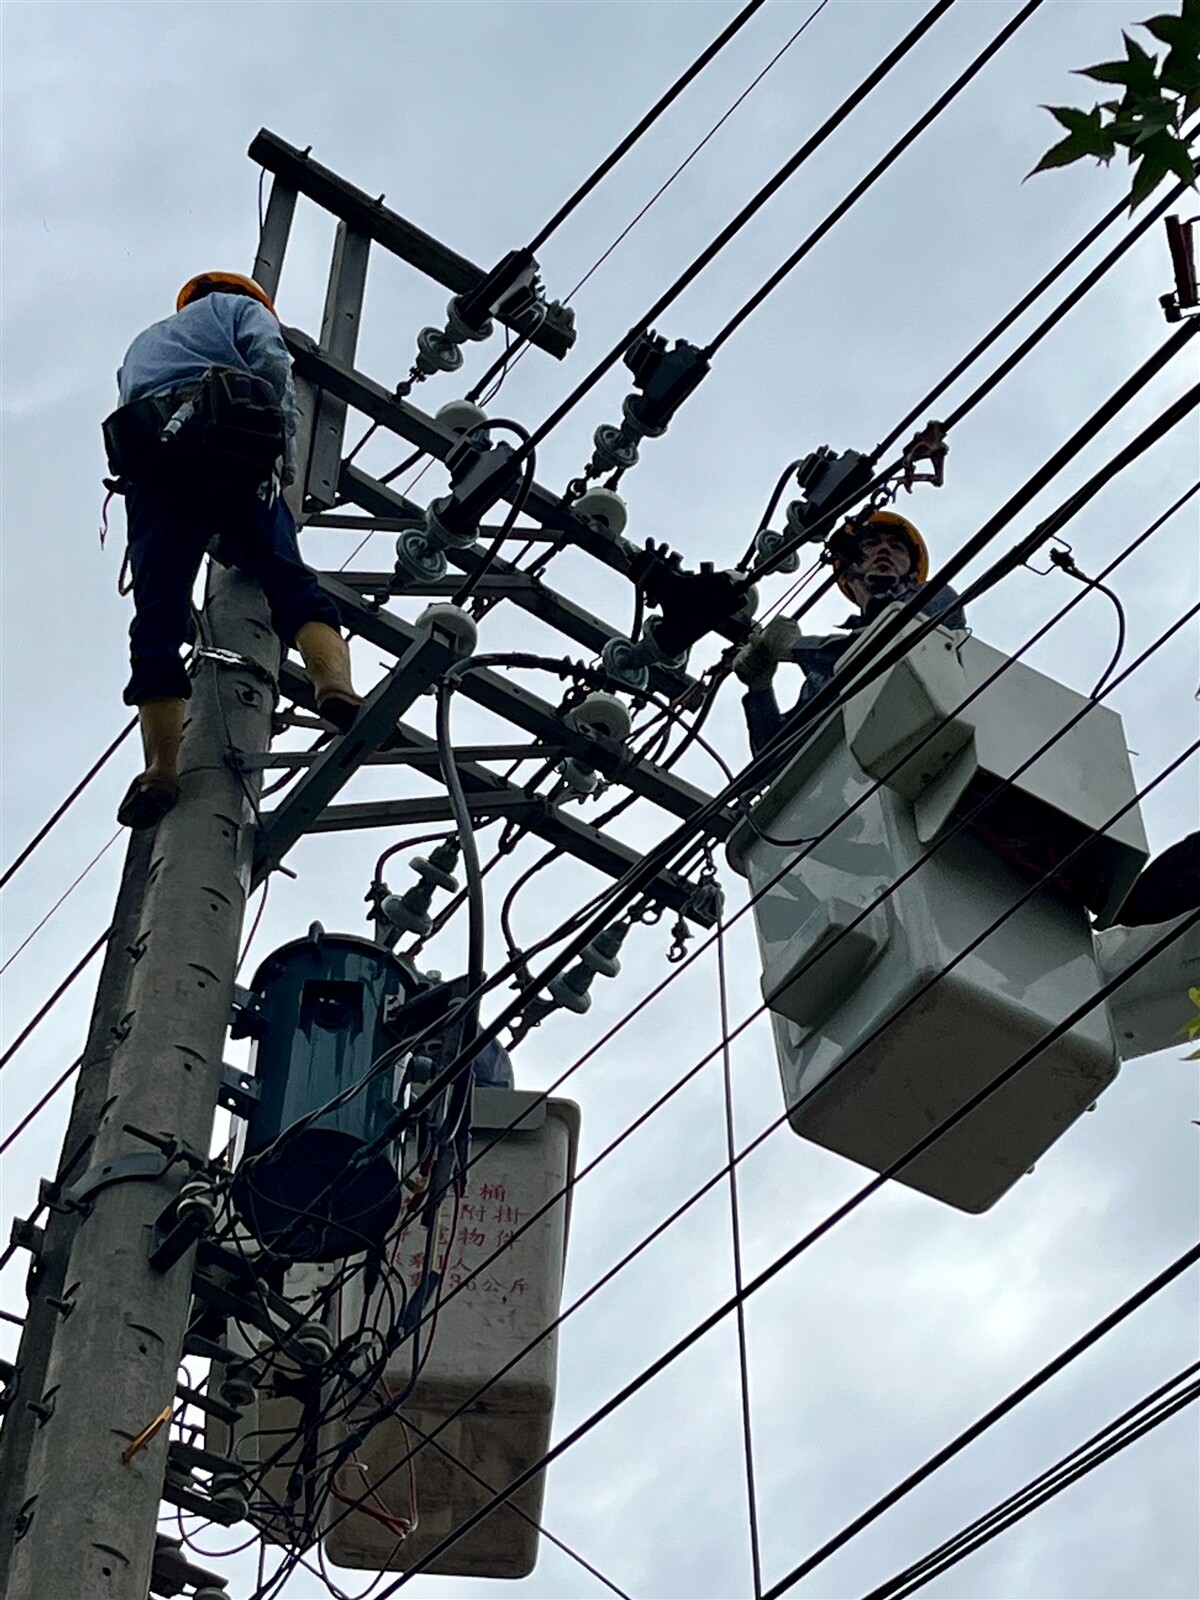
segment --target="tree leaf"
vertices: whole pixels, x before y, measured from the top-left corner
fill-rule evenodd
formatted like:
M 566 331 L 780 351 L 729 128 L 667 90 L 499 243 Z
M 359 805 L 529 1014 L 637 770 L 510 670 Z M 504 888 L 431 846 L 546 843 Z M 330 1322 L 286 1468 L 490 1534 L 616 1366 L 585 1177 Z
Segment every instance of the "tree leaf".
M 1169 167 L 1151 153 L 1146 153 L 1141 159 L 1133 179 L 1130 195 L 1130 208 L 1131 212 L 1149 196 L 1167 174 Z
M 1173 46 L 1180 38 L 1186 27 L 1182 18 L 1169 15 L 1162 15 L 1147 20 L 1139 24 L 1159 40 Z
M 1038 172 L 1064 166 L 1086 157 L 1090 152 L 1072 135 L 1047 151 L 1027 176 L 1027 178 Z
M 1157 59 L 1127 34 L 1123 34 L 1128 63 L 1131 70 L 1128 81 L 1131 87 L 1146 92 L 1153 92 L 1157 79 Z
M 1085 69 L 1076 69 L 1075 75 L 1080 75 L 1100 82 L 1119 84 L 1127 87 L 1131 86 L 1134 69 L 1126 60 L 1120 62 L 1104 63 Z

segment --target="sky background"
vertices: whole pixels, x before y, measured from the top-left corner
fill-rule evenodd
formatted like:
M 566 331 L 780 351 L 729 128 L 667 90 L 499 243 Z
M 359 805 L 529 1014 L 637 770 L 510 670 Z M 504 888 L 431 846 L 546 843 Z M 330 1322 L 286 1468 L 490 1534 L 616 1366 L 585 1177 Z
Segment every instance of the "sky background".
M 122 726 L 129 602 L 116 594 L 124 526 L 119 505 L 100 551 L 101 420 L 115 404 L 114 371 L 134 333 L 171 310 L 179 283 L 203 268 L 250 269 L 259 177 L 244 151 L 264 125 L 484 266 L 526 241 L 733 13 L 721 3 L 78 5 L 0 4 L 2 84 L 3 861 L 8 862 Z M 1179 1047 L 1129 1065 L 1099 1103 L 990 1214 L 968 1217 L 893 1184 L 748 1303 L 748 1326 L 764 1570 L 771 1583 L 1196 1240 L 1198 1186 L 1196 1070 Z M 632 539 L 666 539 L 691 562 L 736 560 L 783 465 L 821 444 L 867 450 L 1124 191 L 1127 171 L 1080 166 L 1021 183 L 1056 133 L 1040 104 L 1090 101 L 1073 69 L 1115 56 L 1137 9 L 1113 0 L 1052 0 L 722 350 L 711 375 L 625 482 Z M 750 1593 L 735 1333 L 728 1320 L 555 1464 L 544 1522 L 632 1595 L 688 1600 Z M 503 412 L 536 424 L 921 14 L 902 0 L 834 0 L 578 296 L 579 343 L 563 366 L 534 350 L 505 385 Z M 1197 1422 L 1180 1416 L 928 1588 L 958 1600 L 1139 1600 L 1200 1594 Z M 1157 301 L 1172 281 L 1159 225 L 952 436 L 946 487 L 904 502 L 940 562 L 956 550 L 1168 335 Z M 1195 1358 L 1198 1301 L 1195 1274 L 1185 1277 L 796 1588 L 801 1596 L 854 1597 L 916 1558 Z M 1009 0 L 962 0 L 660 321 L 660 332 L 703 343 L 1014 12 Z M 562 1330 L 556 1430 L 570 1429 L 731 1292 L 728 1191 L 719 1187 Z M 578 1187 L 565 1292 L 572 1299 L 725 1162 L 719 1059 Z M 539 254 L 549 295 L 562 298 L 804 19 L 808 7 L 772 0 Z M 695 964 L 573 1076 L 587 1160 L 717 1041 L 716 976 L 711 954 Z M 754 1274 L 860 1185 L 864 1173 L 782 1128 L 741 1165 L 745 1272 Z M 365 933 L 362 899 L 377 852 L 401 835 L 308 839 L 273 885 L 250 965 L 310 924 Z M 128 744 L 3 896 L 5 960 L 106 842 L 136 758 Z M 1080 567 L 1095 572 L 1196 480 L 1199 451 L 1189 424 L 1124 472 L 1067 531 Z M 1142 784 L 1195 738 L 1198 662 L 1196 628 L 1186 628 L 1113 694 Z M 106 924 L 124 847 L 119 839 L 3 976 L 4 1039 L 9 1041 Z M 616 982 L 598 981 L 587 1018 L 556 1014 L 516 1052 L 519 1084 L 545 1086 L 665 975 L 670 918 L 630 936 Z M 1195 503 L 1117 570 L 1131 661 L 1199 596 Z M 447 292 L 374 250 L 357 365 L 387 385 L 408 371 L 418 328 L 442 320 Z M 4 1073 L 1 1127 L 7 1131 L 81 1048 L 93 979 L 75 986 Z M 1010 528 L 997 549 L 1016 542 L 1195 378 L 1186 356 L 1140 396 Z M 1013 651 L 1073 592 L 1066 577 L 1019 572 L 972 609 L 978 635 Z M 278 301 L 284 321 L 317 333 L 334 223 L 301 200 Z M 1026 659 L 1087 693 L 1114 645 L 1112 608 L 1093 596 Z M 597 423 L 618 420 L 628 374 L 609 375 L 539 450 L 538 480 L 559 491 L 585 464 Z M 732 1050 L 739 1146 L 782 1110 L 770 1033 L 760 1020 Z M 61 1096 L 5 1158 L 2 1230 L 35 1204 L 37 1178 L 52 1171 L 67 1107 Z M 560 860 L 517 901 L 517 930 L 532 941 L 601 886 L 588 871 Z M 616 624 L 632 611 L 628 583 L 569 552 L 551 568 L 551 583 Z M 1196 762 L 1157 788 L 1143 809 L 1155 850 L 1197 824 Z M 503 1591 L 560 1598 L 604 1592 L 580 1567 L 545 1543 L 535 1575 Z M 759 1003 L 757 950 L 748 916 L 729 932 L 731 1015 L 738 1021 Z M 500 606 L 482 629 L 483 648 L 552 648 L 553 634 Z M 736 688 L 727 686 L 706 732 L 730 764 L 746 754 Z M 461 393 L 496 353 L 493 343 L 413 398 L 430 410 Z M 220 1558 L 235 1540 L 217 1529 L 199 1539 L 238 1596 L 253 1589 L 250 1557 Z M 340 566 L 358 539 L 333 531 L 305 536 L 313 565 Z M 668 831 L 665 818 L 638 806 L 613 830 L 643 846 Z M 419 1578 L 415 1596 L 498 1594 L 502 1585 Z M 509 737 L 496 722 L 456 704 L 455 738 Z M 378 770 L 356 779 L 351 799 L 410 792 Z M 457 971 L 464 932 L 457 922 L 429 959 Z M 380 474 L 408 451 L 377 439 L 360 460 Z M 721 775 L 701 751 L 679 770 L 711 790 Z M 380 534 L 354 564 L 390 568 L 391 538 Z M 0 1282 L 6 1308 L 21 1309 L 23 1259 Z M 379 677 L 380 653 L 355 647 L 362 685 Z M 721 864 L 731 912 L 744 901 L 742 881 Z M 540 850 L 519 850 L 488 903 Z M 300 1572 L 285 1593 L 317 1597 L 320 1580 Z M 444 487 L 436 468 L 413 493 L 425 501 Z M 829 626 L 845 617 L 840 599 L 813 614 Z M 334 1574 L 350 1596 L 366 1587 L 361 1573 Z

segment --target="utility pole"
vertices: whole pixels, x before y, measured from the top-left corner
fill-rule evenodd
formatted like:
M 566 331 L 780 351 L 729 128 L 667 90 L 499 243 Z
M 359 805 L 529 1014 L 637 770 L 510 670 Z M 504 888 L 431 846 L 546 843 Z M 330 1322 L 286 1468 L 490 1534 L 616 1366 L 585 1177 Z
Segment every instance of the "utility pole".
M 153 1574 L 159 1593 L 180 1593 L 180 1552 L 162 1551 L 165 1576 L 155 1570 L 155 1535 L 194 1284 L 195 1247 L 154 1255 L 153 1238 L 192 1171 L 208 1159 L 246 897 L 305 833 L 454 820 L 448 795 L 337 805 L 338 793 L 368 759 L 438 771 L 438 744 L 400 718 L 455 657 L 444 636 L 415 628 L 382 607 L 388 595 L 448 599 L 470 574 L 484 610 L 505 599 L 597 656 L 621 633 L 500 554 L 450 543 L 439 579 L 393 572 L 323 575 L 346 628 L 396 659 L 366 701 L 350 738 L 309 754 L 306 770 L 275 809 L 260 816 L 256 799 L 269 752 L 277 693 L 311 707 L 310 685 L 282 656 L 259 589 L 238 572 L 213 564 L 181 758 L 181 799 L 155 830 L 132 838 L 57 1179 L 42 1192 L 52 1212 L 44 1230 L 18 1223 L 34 1259 L 26 1320 L 0 1444 L 0 1592 L 9 1600 L 145 1600 Z M 258 283 L 275 296 L 298 195 L 314 201 L 339 219 L 319 342 L 285 328 L 296 366 L 299 477 L 287 496 L 294 511 L 326 526 L 412 527 L 422 509 L 341 458 L 348 407 L 442 462 L 460 447 L 462 435 L 354 367 L 369 250 L 382 247 L 460 296 L 484 296 L 510 258 L 488 273 L 265 131 L 249 152 L 274 174 L 253 270 Z M 709 796 L 650 760 L 630 761 L 620 739 L 488 671 L 474 671 L 458 691 L 525 734 L 531 754 L 603 774 L 677 820 L 705 808 Z M 480 821 L 502 818 L 616 880 L 642 859 L 631 846 L 494 771 L 504 745 L 455 762 L 470 814 Z M 531 479 L 523 507 L 556 545 L 571 543 L 625 575 L 636 551 Z M 500 298 L 491 308 L 495 320 L 560 360 L 574 341 L 572 316 L 559 305 Z M 648 883 L 647 898 L 707 927 L 716 913 L 687 876 L 663 869 Z M 677 662 L 655 657 L 645 673 L 652 691 L 675 698 L 698 687 Z M 422 372 L 449 371 L 446 332 L 422 329 Z M 726 836 L 737 818 L 719 811 L 706 824 L 712 840 Z M 745 624 L 720 624 L 727 637 L 744 637 Z M 338 511 L 348 501 L 367 514 L 357 520 Z M 183 1582 L 203 1588 L 198 1568 Z
M 28 1402 L 39 1403 L 46 1389 L 46 1368 L 66 1287 L 71 1248 L 81 1216 L 75 1210 L 54 1208 L 41 1229 L 32 1217 L 14 1223 L 14 1237 L 32 1254 L 27 1280 L 28 1302 L 0 1440 L 0 1591 L 9 1594 L 8 1567 L 12 1552 L 15 1512 L 25 1497 L 29 1454 L 38 1420 Z M 53 1184 L 43 1186 L 42 1203 L 59 1187 L 65 1187 L 87 1167 L 98 1119 L 107 1098 L 109 1067 L 122 1016 L 140 920 L 143 895 L 153 838 L 143 830 L 131 835 L 60 1160 Z
M 268 747 L 279 650 L 259 589 L 233 570 L 214 566 L 204 615 L 211 648 L 230 657 L 201 653 L 182 751 L 181 800 L 155 830 L 126 983 L 113 961 L 112 990 L 97 1001 L 97 1021 L 108 1025 L 112 996 L 124 986 L 124 1005 L 91 1147 L 59 1200 L 79 1206 L 39 1395 L 21 1393 L 35 1420 L 23 1477 L 4 1513 L 14 1542 L 4 1591 L 10 1600 L 146 1600 L 170 1427 L 155 1422 L 173 1408 L 185 1327 L 192 1299 L 192 1250 L 161 1274 L 150 1265 L 150 1232 L 189 1174 L 185 1154 L 206 1158 L 222 1080 L 222 1054 L 249 877 L 254 818 L 251 783 L 228 759 L 231 752 L 258 754 Z

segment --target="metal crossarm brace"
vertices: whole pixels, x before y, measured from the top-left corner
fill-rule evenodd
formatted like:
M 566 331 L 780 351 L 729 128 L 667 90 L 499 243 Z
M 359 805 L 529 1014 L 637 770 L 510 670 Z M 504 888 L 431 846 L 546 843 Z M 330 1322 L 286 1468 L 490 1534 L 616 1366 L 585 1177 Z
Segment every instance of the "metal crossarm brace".
M 485 270 L 440 243 L 382 203 L 382 197 L 373 198 L 265 128 L 253 140 L 248 151 L 250 159 L 273 173 L 283 182 L 344 221 L 355 230 L 417 268 L 457 295 L 475 289 L 486 275 Z M 561 360 L 574 343 L 573 320 L 559 308 L 550 307 L 541 326 L 529 334 L 530 341 Z M 502 315 L 497 320 L 517 333 L 522 332 L 522 324 Z
M 491 562 L 482 583 L 506 581 L 512 587 L 505 589 L 505 597 L 599 657 L 608 641 L 624 635 L 537 578 L 496 556 Z M 353 465 L 343 465 L 339 481 L 339 493 L 370 513 L 383 517 L 423 516 L 422 510 Z M 686 672 L 656 666 L 651 669 L 650 686 L 669 696 L 677 696 L 695 682 Z M 448 548 L 445 553 L 449 562 L 465 573 L 473 573 L 484 559 L 473 549 Z M 404 593 L 422 592 L 418 586 L 405 582 Z M 344 580 L 360 586 L 354 574 L 342 574 Z M 480 537 L 486 541 L 488 530 L 483 529 Z
M 285 326 L 282 333 L 294 359 L 296 373 L 322 389 L 326 389 L 381 425 L 443 461 L 459 441 L 458 436 L 405 400 L 399 398 L 348 364 L 325 354 L 308 335 L 299 330 Z M 632 545 L 611 538 L 577 517 L 560 497 L 534 481 L 522 509 L 539 524 L 575 544 L 617 572 L 628 575 L 635 551 Z M 749 633 L 748 623 L 731 620 L 722 623 L 716 630 L 731 640 L 742 641 Z M 515 487 L 506 498 L 521 492 Z
M 435 632 L 420 638 L 410 631 L 397 665 L 368 696 L 350 733 L 335 741 L 315 760 L 284 802 L 260 826 L 256 842 L 254 880 L 255 884 L 276 866 L 368 757 L 376 752 L 394 731 L 399 715 L 458 658 L 451 640 Z
M 501 817 L 521 822 L 536 836 L 611 877 L 621 877 L 640 860 L 638 853 L 622 842 L 548 804 L 544 798 L 529 793 L 476 761 L 456 757 L 456 765 L 473 818 Z M 453 820 L 445 793 L 423 797 L 328 806 L 308 827 L 307 833 L 335 832 L 362 828 L 420 826 Z M 665 871 L 657 876 L 647 891 L 651 897 L 674 909 L 683 910 L 703 927 L 711 924 L 688 905 L 695 886 L 674 872 Z M 409 725 L 400 721 L 388 741 L 389 747 L 407 754 L 424 767 L 434 769 L 438 764 L 436 741 Z M 312 704 L 311 684 L 300 670 L 285 662 L 281 670 L 281 691 L 301 705 Z
M 464 674 L 459 692 L 542 741 L 555 744 L 674 815 L 685 820 L 710 801 L 708 794 L 650 762 L 631 763 L 617 743 L 567 727 L 554 706 L 491 670 L 483 669 Z M 410 647 L 414 634 L 412 627 L 393 614 L 370 607 L 358 593 L 332 574 L 319 574 L 320 585 L 338 607 L 344 624 L 357 634 L 399 656 Z M 711 818 L 708 832 L 716 839 L 727 837 L 737 818 L 725 810 Z

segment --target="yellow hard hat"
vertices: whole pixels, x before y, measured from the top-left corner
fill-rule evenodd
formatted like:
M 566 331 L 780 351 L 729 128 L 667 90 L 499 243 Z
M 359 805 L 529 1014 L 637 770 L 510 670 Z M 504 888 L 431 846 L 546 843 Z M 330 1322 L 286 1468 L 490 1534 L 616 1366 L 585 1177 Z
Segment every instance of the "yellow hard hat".
M 176 308 L 177 312 L 193 301 L 209 293 L 227 291 L 241 292 L 257 300 L 274 314 L 275 308 L 269 294 L 252 278 L 243 274 L 221 271 L 211 271 L 194 276 L 181 288 L 177 297 Z
M 913 523 L 897 512 L 885 510 L 874 510 L 862 521 L 848 520 L 837 532 L 859 540 L 865 530 L 872 525 L 892 528 L 903 536 L 912 550 L 914 574 L 918 584 L 927 581 L 930 566 L 928 550 L 922 535 Z M 838 586 L 849 599 L 855 599 L 842 575 L 848 563 L 834 555 L 833 567 Z

